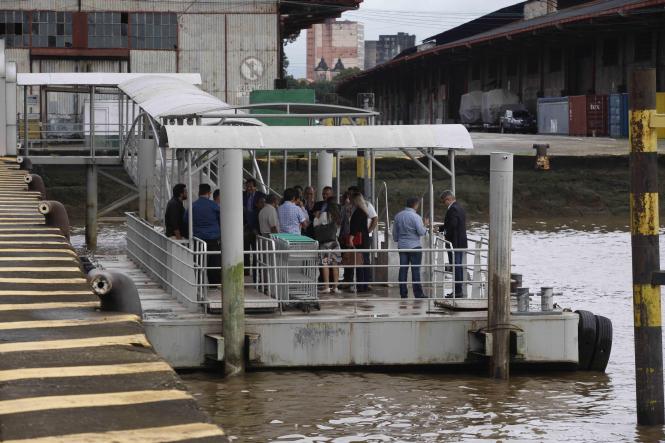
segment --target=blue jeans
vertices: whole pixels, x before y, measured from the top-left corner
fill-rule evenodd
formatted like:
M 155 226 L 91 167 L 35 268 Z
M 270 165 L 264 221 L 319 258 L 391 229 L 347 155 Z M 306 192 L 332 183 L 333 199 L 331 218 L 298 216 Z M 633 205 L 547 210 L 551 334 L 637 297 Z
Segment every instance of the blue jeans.
M 421 284 L 420 283 L 420 266 L 422 262 L 422 252 L 418 251 L 414 251 L 410 252 L 399 252 L 400 261 L 399 278 L 399 282 L 400 296 L 407 299 L 408 291 L 406 283 L 407 282 L 409 265 L 411 266 L 411 272 L 414 296 L 416 298 L 423 298 L 424 296 Z M 422 248 L 413 248 L 417 250 Z

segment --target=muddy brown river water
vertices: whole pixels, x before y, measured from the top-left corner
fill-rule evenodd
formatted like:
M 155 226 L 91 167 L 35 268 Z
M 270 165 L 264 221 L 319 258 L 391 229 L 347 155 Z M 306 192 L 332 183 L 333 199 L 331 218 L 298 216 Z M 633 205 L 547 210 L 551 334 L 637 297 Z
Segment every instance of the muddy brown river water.
M 662 429 L 644 429 L 636 426 L 630 259 L 630 237 L 627 226 L 598 223 L 578 223 L 568 226 L 558 223 L 533 223 L 516 228 L 513 239 L 513 269 L 524 275 L 524 285 L 536 289 L 549 284 L 564 294 L 555 299 L 560 306 L 587 310 L 610 317 L 615 328 L 611 359 L 606 374 L 582 372 L 514 373 L 509 382 L 496 382 L 477 374 L 444 373 L 433 371 L 375 372 L 353 371 L 270 371 L 249 373 L 241 377 L 227 379 L 205 372 L 183 374 L 183 379 L 203 407 L 234 441 L 317 442 L 406 442 L 530 440 L 599 442 L 622 441 L 663 441 L 665 437 Z M 120 227 L 101 227 L 100 245 L 103 252 L 122 252 L 124 237 Z M 73 244 L 82 245 L 81 231 L 74 231 Z M 483 226 L 474 228 L 475 233 L 487 232 Z

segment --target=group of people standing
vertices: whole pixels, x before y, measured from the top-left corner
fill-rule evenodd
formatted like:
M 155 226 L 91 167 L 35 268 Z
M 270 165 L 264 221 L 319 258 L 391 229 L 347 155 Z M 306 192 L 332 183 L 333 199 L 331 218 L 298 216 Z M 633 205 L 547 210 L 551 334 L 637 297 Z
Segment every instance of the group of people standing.
M 370 291 L 371 274 L 369 253 L 360 250 L 371 249 L 372 235 L 378 223 L 378 213 L 357 186 L 350 186 L 337 203 L 332 187 L 326 185 L 321 192 L 321 200 L 316 200 L 316 190 L 310 186 L 303 189 L 298 186 L 286 189 L 281 199 L 275 194 L 266 195 L 258 190 L 256 181 L 251 178 L 246 180 L 243 195 L 243 215 L 244 251 L 255 251 L 257 235 L 266 236 L 277 233 L 304 234 L 318 241 L 320 252 L 320 281 L 323 286 L 322 293 L 336 293 L 346 288 L 359 293 Z M 405 208 L 396 215 L 393 227 L 393 238 L 399 249 L 409 250 L 400 252 L 399 286 L 401 298 L 408 297 L 407 280 L 410 267 L 414 298 L 424 298 L 420 275 L 420 267 L 422 263 L 421 239 L 427 232 L 423 219 L 418 214 L 419 198 L 407 198 Z M 213 193 L 210 185 L 203 183 L 199 185 L 198 198 L 192 205 L 192 234 L 206 243 L 208 251 L 219 251 L 221 235 L 219 189 Z M 455 249 L 467 248 L 466 215 L 451 191 L 444 191 L 440 198 L 447 209 L 444 223 L 439 229 Z M 165 214 L 165 236 L 177 239 L 187 238 L 189 215 L 183 203 L 188 199 L 186 185 L 178 184 L 173 187 L 173 196 L 168 203 Z M 449 261 L 454 264 L 455 291 L 448 297 L 461 297 L 463 293 L 462 251 L 449 252 Z M 208 282 L 213 285 L 220 284 L 221 273 L 217 270 L 221 264 L 221 255 L 208 255 Z M 256 266 L 252 261 L 252 254 L 245 254 L 245 267 Z M 340 266 L 345 266 L 342 283 L 338 280 Z

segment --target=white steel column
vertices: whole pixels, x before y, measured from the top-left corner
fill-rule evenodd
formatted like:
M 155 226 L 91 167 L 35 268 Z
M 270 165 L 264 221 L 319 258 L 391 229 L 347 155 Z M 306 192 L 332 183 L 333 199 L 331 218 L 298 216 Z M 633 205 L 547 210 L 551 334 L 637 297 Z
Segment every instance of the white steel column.
M 221 197 L 221 213 L 224 217 L 221 224 L 222 262 L 222 327 L 224 339 L 224 349 L 225 371 L 226 375 L 235 375 L 243 373 L 245 368 L 244 352 L 245 344 L 244 282 L 243 239 L 243 220 L 242 187 L 243 160 L 242 151 L 238 149 L 220 151 Z
M 489 275 L 488 330 L 493 336 L 493 346 L 491 361 L 491 376 L 500 379 L 505 379 L 509 378 L 510 348 L 510 282 L 511 260 L 512 212 L 513 186 L 513 154 L 496 152 L 491 154 L 490 165 L 490 214 L 488 268 Z
M 6 151 L 7 155 L 13 156 L 17 155 L 17 77 L 17 64 L 14 62 L 6 62 L 6 92 L 5 96 L 6 100 Z
M 156 142 L 152 139 L 141 139 L 137 141 L 138 149 L 138 175 L 139 209 L 139 216 L 143 219 L 151 223 L 155 221 L 154 200 L 154 176 L 156 160 Z
M 333 154 L 328 152 L 322 151 L 318 153 L 317 164 L 317 191 L 320 195 L 324 187 L 333 185 Z

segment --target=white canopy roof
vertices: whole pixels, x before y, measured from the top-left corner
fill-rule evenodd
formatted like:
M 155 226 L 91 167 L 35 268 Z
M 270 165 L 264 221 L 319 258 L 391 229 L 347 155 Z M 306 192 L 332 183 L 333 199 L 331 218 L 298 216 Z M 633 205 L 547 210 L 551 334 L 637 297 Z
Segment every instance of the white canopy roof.
M 169 148 L 188 149 L 235 149 L 252 150 L 256 149 L 281 150 L 346 150 L 365 149 L 388 150 L 425 148 L 466 150 L 473 149 L 471 138 L 466 128 L 461 125 L 393 125 L 371 126 L 197 126 L 175 126 L 165 125 Z
M 156 76 L 172 78 L 191 85 L 198 85 L 202 83 L 200 74 L 196 73 L 161 73 L 157 74 L 141 73 L 73 73 L 19 73 L 17 77 L 17 84 L 20 86 L 54 85 L 63 86 L 85 85 L 88 86 L 116 86 L 126 81 L 142 77 L 152 77 Z
M 145 111 L 154 118 L 177 116 L 198 115 L 213 111 L 231 116 L 235 114 L 227 103 L 189 83 L 169 76 L 152 76 L 130 79 L 117 86 Z M 262 123 L 254 119 L 242 119 L 237 124 L 252 124 L 261 125 Z

